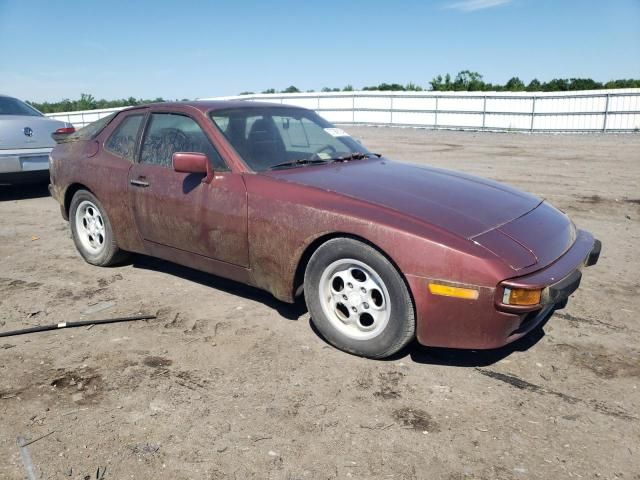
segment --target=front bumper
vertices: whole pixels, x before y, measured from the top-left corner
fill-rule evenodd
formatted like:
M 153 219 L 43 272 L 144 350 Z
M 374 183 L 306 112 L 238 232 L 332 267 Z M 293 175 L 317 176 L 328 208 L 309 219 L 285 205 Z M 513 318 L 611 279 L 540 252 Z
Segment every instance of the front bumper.
M 532 274 L 503 281 L 496 290 L 495 304 L 497 309 L 502 311 L 518 313 L 535 311 L 548 305 L 555 305 L 560 304 L 568 298 L 579 286 L 582 275 L 582 268 L 597 263 L 601 249 L 601 241 L 595 240 L 589 232 L 579 231 L 572 247 L 558 260 L 546 268 Z M 541 303 L 537 305 L 525 306 L 519 306 L 509 305 L 502 302 L 505 288 L 542 289 Z
M 495 288 L 479 287 L 479 294 L 477 300 L 471 300 L 433 295 L 428 292 L 429 278 L 413 276 L 407 276 L 416 303 L 417 323 L 417 336 L 419 343 L 429 346 L 475 349 L 487 349 L 501 347 L 522 337 L 546 320 L 556 310 L 565 306 L 568 298 L 579 286 L 583 268 L 597 263 L 602 244 L 586 231 L 578 231 L 576 239 L 571 248 L 552 264 L 543 269 L 528 275 L 503 281 Z M 505 305 L 502 301 L 505 288 L 516 288 L 543 289 L 541 304 L 528 306 Z

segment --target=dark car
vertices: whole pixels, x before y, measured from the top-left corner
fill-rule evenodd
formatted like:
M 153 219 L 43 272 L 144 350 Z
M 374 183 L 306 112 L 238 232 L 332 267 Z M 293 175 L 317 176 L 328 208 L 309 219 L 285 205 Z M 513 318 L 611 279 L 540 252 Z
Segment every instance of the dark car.
M 480 349 L 498 347 L 523 336 L 559 308 L 579 285 L 582 267 L 597 263 L 601 243 L 586 231 L 577 229 L 567 216 L 543 200 L 498 183 L 455 172 L 395 162 L 371 152 L 339 128 L 307 109 L 263 103 L 220 101 L 158 104 L 126 109 L 79 132 L 52 152 L 51 189 L 71 227 L 76 247 L 88 263 L 104 266 L 120 262 L 127 251 L 148 254 L 264 289 L 282 301 L 292 302 L 303 292 L 315 326 L 330 343 L 346 351 L 374 358 L 390 356 L 416 337 L 423 345 Z

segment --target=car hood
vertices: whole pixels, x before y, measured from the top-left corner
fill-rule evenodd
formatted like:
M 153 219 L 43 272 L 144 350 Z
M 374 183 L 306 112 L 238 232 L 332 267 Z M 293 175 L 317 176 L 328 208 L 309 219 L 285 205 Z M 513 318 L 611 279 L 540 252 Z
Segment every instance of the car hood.
M 546 202 L 543 202 L 533 210 L 514 220 L 489 231 L 473 237 L 473 241 L 491 251 L 501 258 L 516 271 L 529 267 L 543 268 L 555 261 L 569 249 L 576 239 L 576 228 L 567 216 Z
M 286 181 L 334 192 L 397 211 L 469 239 L 494 229 L 526 214 L 541 203 L 540 199 L 496 182 L 446 170 L 396 162 L 385 159 L 375 160 L 371 159 L 316 167 L 307 167 L 270 171 L 267 175 Z
M 61 121 L 51 119 L 46 117 L 34 116 L 12 115 L 0 115 L 0 149 L 6 150 L 11 149 L 38 148 L 52 147 L 56 144 L 51 135 L 57 129 L 68 125 Z M 29 129 L 30 135 L 25 135 L 25 128 Z

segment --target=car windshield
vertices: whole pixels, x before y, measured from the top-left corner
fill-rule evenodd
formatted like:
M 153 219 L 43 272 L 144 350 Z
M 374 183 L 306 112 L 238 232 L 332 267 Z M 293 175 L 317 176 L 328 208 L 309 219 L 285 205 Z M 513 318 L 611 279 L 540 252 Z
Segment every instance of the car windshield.
M 276 168 L 289 168 L 362 158 L 372 155 L 367 149 L 342 130 L 335 127 L 314 112 L 301 108 L 273 106 L 249 106 L 209 112 L 211 119 L 251 169 L 258 172 Z
M 8 115 L 31 116 L 43 116 L 39 111 L 27 104 L 15 98 L 9 97 L 0 96 L 0 115 Z

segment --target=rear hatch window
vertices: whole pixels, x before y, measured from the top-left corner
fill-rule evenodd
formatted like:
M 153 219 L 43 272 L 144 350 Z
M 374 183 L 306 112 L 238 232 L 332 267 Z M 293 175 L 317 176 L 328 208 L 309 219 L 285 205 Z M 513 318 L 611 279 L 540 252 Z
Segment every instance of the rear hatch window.
M 89 124 L 82 128 L 58 141 L 58 143 L 65 143 L 86 140 L 90 140 L 94 138 L 108 125 L 118 112 L 115 112 L 109 115 Z

